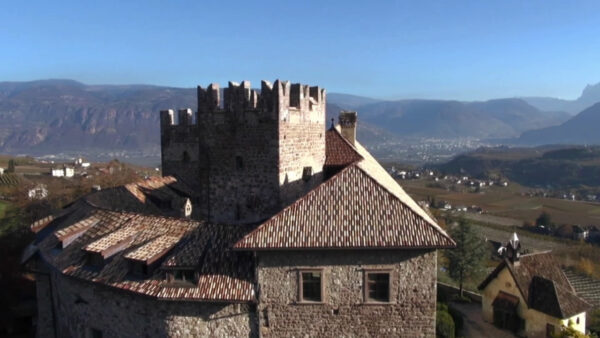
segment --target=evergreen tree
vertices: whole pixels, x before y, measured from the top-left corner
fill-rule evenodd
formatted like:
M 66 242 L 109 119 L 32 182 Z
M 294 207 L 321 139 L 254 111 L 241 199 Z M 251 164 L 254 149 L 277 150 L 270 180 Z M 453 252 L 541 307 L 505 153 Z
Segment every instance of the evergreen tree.
M 478 235 L 472 226 L 463 219 L 460 219 L 457 226 L 450 231 L 450 234 L 456 243 L 456 248 L 447 251 L 448 267 L 450 277 L 459 283 L 460 297 L 463 298 L 463 285 L 465 281 L 480 274 L 484 267 L 484 260 L 486 256 L 486 249 L 483 241 Z
M 16 172 L 15 171 L 15 161 L 12 159 L 11 158 L 8 162 L 8 165 L 7 172 L 12 173 Z
M 551 225 L 551 218 L 549 214 L 545 212 L 542 212 L 538 218 L 536 220 L 536 226 L 545 225 L 543 226 L 550 227 Z

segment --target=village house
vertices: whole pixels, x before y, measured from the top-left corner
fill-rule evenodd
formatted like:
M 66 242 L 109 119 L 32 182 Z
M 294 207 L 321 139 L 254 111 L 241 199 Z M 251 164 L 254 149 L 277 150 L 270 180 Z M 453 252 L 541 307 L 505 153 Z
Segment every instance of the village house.
M 478 287 L 482 294 L 482 315 L 484 320 L 504 329 L 510 330 L 520 335 L 530 337 L 550 337 L 564 327 L 571 326 L 579 332 L 585 333 L 586 311 L 590 308 L 589 304 L 578 296 L 562 270 L 549 251 L 520 255 L 521 245 L 515 232 L 506 246 L 499 249 L 503 259 L 495 269 Z
M 39 184 L 29 189 L 27 195 L 30 200 L 37 199 L 43 199 L 47 197 L 48 193 L 47 186 L 43 184 Z
M 54 177 L 67 177 L 69 178 L 74 176 L 75 172 L 74 168 L 66 166 L 64 166 L 60 168 L 53 168 L 50 174 Z
M 46 337 L 81 336 L 129 337 L 138 336 L 287 337 L 435 336 L 437 249 L 455 247 L 455 243 L 434 219 L 415 202 L 356 139 L 357 112 L 340 112 L 338 125 L 325 123 L 326 93 L 322 88 L 277 81 L 273 84 L 263 81 L 260 92 L 251 89 L 249 82 L 230 83 L 222 98 L 218 84 L 198 89 L 198 112 L 194 115 L 190 109 L 160 111 L 163 177 L 153 177 L 129 185 L 92 192 L 64 209 L 31 225 L 37 239 L 24 252 L 24 260 L 36 277 L 38 304 L 38 335 Z

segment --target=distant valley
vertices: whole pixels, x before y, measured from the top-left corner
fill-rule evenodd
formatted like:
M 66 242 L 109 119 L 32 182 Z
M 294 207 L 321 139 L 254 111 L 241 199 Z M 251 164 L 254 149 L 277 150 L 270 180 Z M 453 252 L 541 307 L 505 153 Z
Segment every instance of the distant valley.
M 164 109 L 189 107 L 196 109 L 196 90 L 192 88 L 175 88 L 145 85 L 87 85 L 71 80 L 44 80 L 28 82 L 0 82 L 0 153 L 43 155 L 65 155 L 86 154 L 92 157 L 130 157 L 147 158 L 146 163 L 158 163 L 159 151 L 159 110 Z M 438 161 L 454 154 L 484 145 L 493 145 L 501 143 L 527 144 L 561 143 L 600 143 L 597 132 L 591 133 L 600 118 L 600 107 L 591 108 L 572 118 L 572 108 L 564 109 L 564 102 L 531 98 L 515 98 L 491 100 L 482 102 L 468 102 L 437 100 L 408 100 L 386 101 L 346 94 L 328 93 L 327 124 L 341 110 L 355 110 L 359 112 L 358 138 L 377 155 L 392 157 L 415 156 L 414 162 Z M 586 87 L 578 104 L 600 100 L 599 85 Z

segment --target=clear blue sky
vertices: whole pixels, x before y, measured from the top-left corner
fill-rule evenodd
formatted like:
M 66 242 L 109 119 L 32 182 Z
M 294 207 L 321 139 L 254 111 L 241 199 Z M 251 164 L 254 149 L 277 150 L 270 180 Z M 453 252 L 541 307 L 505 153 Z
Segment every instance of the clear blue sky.
M 118 84 L 141 83 L 187 87 L 214 82 L 249 79 L 257 86 L 260 79 L 282 79 L 324 86 L 331 92 L 342 92 L 381 98 L 409 98 L 484 99 L 502 97 L 538 95 L 575 98 L 586 84 L 600 82 L 600 1 L 388 1 L 164 1 L 104 1 L 3 1 L 0 8 L 0 81 L 18 81 L 51 78 L 70 78 L 90 84 Z

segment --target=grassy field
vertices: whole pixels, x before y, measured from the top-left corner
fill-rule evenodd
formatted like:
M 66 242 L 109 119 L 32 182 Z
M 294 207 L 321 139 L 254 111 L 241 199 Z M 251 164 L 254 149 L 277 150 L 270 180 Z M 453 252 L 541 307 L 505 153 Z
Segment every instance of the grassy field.
M 551 198 L 531 197 L 523 195 L 525 189 L 513 183 L 508 187 L 490 187 L 479 193 L 459 192 L 448 191 L 444 189 L 426 186 L 432 181 L 424 180 L 404 180 L 399 182 L 407 193 L 417 200 L 426 200 L 430 197 L 434 197 L 437 201 L 444 200 L 455 206 L 462 205 L 466 206 L 475 205 L 482 207 L 487 214 L 515 220 L 519 223 L 526 221 L 532 222 L 544 211 L 550 214 L 553 222 L 557 223 L 589 225 L 600 225 L 600 203 L 564 200 Z

